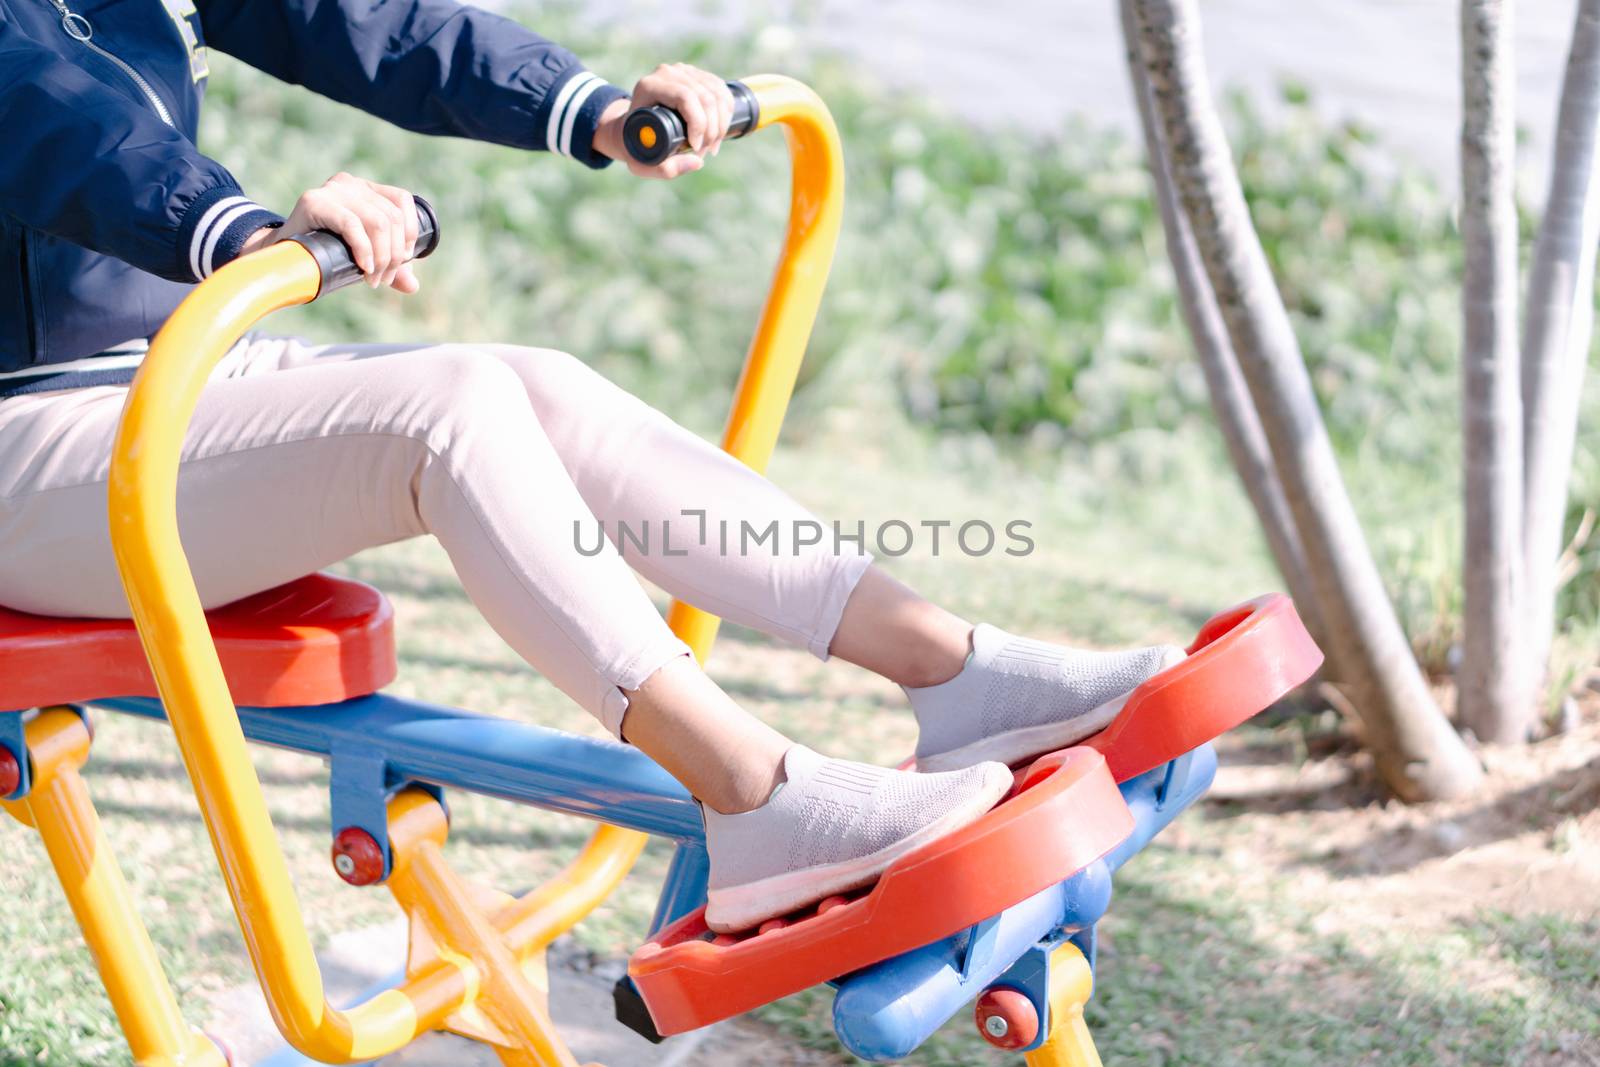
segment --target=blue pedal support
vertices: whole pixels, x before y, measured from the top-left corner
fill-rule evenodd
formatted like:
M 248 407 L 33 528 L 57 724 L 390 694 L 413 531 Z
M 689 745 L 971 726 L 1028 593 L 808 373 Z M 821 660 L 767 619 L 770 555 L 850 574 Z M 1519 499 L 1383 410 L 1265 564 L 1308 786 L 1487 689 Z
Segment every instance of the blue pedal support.
M 1049 951 L 1070 937 L 1094 964 L 1094 927 L 1110 905 L 1113 874 L 1208 789 L 1216 771 L 1216 756 L 1207 744 L 1170 763 L 1122 784 L 1121 791 L 1135 817 L 1135 830 L 1114 851 L 1068 879 L 963 932 L 840 978 L 832 1016 L 838 1038 L 852 1054 L 870 1062 L 905 1058 L 966 1003 L 993 984 L 1007 985 L 1030 997 L 1042 1021 L 1048 1019 Z M 1033 1048 L 1042 1043 L 1048 1027 L 1043 1026 Z

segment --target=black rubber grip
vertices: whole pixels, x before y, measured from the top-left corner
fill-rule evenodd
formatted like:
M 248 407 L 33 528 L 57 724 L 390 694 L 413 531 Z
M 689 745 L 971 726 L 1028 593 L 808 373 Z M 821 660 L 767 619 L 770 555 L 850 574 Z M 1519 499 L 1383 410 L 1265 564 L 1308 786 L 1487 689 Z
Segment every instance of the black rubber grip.
M 663 105 L 636 108 L 626 116 L 623 131 L 624 145 L 631 157 L 641 164 L 655 165 L 688 148 L 685 123 L 677 111 Z M 753 91 L 741 82 L 731 81 L 726 84 L 734 96 L 734 111 L 727 136 L 731 139 L 741 137 L 755 128 L 759 120 L 759 105 Z
M 363 278 L 363 273 L 356 264 L 352 253 L 341 237 L 328 230 L 317 230 L 291 238 L 307 249 L 317 261 L 321 274 L 321 282 L 318 297 L 355 283 Z M 410 259 L 423 259 L 435 250 L 439 241 L 439 228 L 436 214 L 430 203 L 421 196 L 414 196 L 418 218 L 418 234 Z

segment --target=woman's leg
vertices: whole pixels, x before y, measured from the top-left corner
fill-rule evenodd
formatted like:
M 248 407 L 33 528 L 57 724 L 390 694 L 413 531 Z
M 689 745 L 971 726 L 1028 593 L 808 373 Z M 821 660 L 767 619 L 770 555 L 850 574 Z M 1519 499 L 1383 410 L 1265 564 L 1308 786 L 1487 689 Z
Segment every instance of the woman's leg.
M 837 544 L 833 530 L 768 481 L 563 352 L 486 344 L 469 349 L 493 356 L 515 372 L 546 433 L 585 502 L 634 568 L 675 596 L 731 620 L 803 645 L 820 658 L 837 655 L 904 686 L 919 726 L 918 766 L 947 769 L 991 758 L 1011 762 L 1074 742 L 1106 725 L 1138 683 L 1181 658 L 1181 650 L 1164 646 L 1109 653 L 1075 650 L 1018 637 L 990 626 L 976 626 L 931 603 L 874 566 L 859 547 Z M 294 358 L 309 364 L 384 356 L 394 349 L 355 347 L 301 350 Z M 596 543 L 598 529 L 583 534 Z
M 573 524 L 592 519 L 512 372 L 502 362 L 474 353 L 428 352 L 376 361 L 331 363 L 286 373 L 252 374 L 248 357 L 230 362 L 235 379 L 214 381 L 203 395 L 185 445 L 178 495 L 180 530 L 204 604 L 214 606 L 281 584 L 368 547 L 430 532 L 443 544 L 476 607 L 514 649 L 615 732 L 627 714 L 630 736 L 707 802 L 707 839 L 712 865 L 708 922 L 733 930 L 871 880 L 899 855 L 975 819 L 1003 795 L 1012 778 L 999 764 L 982 764 L 945 775 L 915 775 L 822 758 L 749 718 L 694 665 L 614 550 L 583 554 L 571 542 Z M 35 613 L 119 617 L 128 613 L 109 545 L 105 480 L 123 390 L 92 389 L 70 394 L 10 399 L 0 410 L 0 603 Z
M 431 353 L 215 381 L 205 390 L 185 445 L 179 492 L 180 529 L 204 604 L 213 607 L 299 577 L 369 547 L 430 532 L 442 542 L 474 604 L 517 652 L 616 733 L 631 692 L 686 653 L 614 550 L 586 556 L 573 549 L 572 524 L 591 518 L 509 369 L 483 354 Z M 110 445 L 124 396 L 121 389 L 92 389 L 58 396 L 13 398 L 0 406 L 0 601 L 20 610 L 57 615 L 126 616 L 127 608 L 110 552 L 105 491 Z M 733 730 L 746 744 L 711 748 L 685 769 L 689 786 L 719 806 L 752 806 L 765 798 L 784 750 L 780 737 Z M 700 712 L 723 728 L 743 714 L 699 671 L 674 671 L 640 698 L 645 717 L 676 727 Z M 747 785 L 766 779 L 766 794 Z
M 840 551 L 832 525 L 822 523 L 779 488 L 567 355 L 543 350 L 498 346 L 488 349 L 516 372 L 575 483 L 595 514 L 609 523 L 656 530 L 691 511 L 711 530 L 777 527 L 775 549 L 753 549 L 737 539 L 729 549 L 719 536 L 676 540 L 678 551 L 629 552 L 629 563 L 666 590 L 715 614 L 806 645 L 820 658 L 831 654 L 871 670 L 904 687 L 920 728 L 916 756 L 921 769 L 949 770 L 986 760 L 1015 762 L 1074 742 L 1106 726 L 1140 682 L 1182 658 L 1181 650 L 1167 646 L 1112 652 L 1081 651 L 1039 642 L 971 623 L 927 600 L 873 565 L 860 550 Z M 815 542 L 802 545 L 802 531 L 811 531 Z
M 669 592 L 716 614 L 873 670 L 904 688 L 919 724 L 918 767 L 929 770 L 951 770 L 986 760 L 1016 762 L 1075 742 L 1109 724 L 1138 683 L 1183 658 L 1180 649 L 1162 646 L 1119 652 L 1082 651 L 1026 639 L 986 625 L 977 627 L 926 599 L 874 566 L 860 550 L 840 551 L 832 524 L 823 524 L 779 488 L 567 355 L 545 350 L 497 346 L 487 349 L 515 371 L 591 511 L 612 525 L 660 530 L 691 511 L 708 531 L 777 528 L 774 547 L 754 549 L 740 538 L 727 548 L 720 536 L 680 538 L 672 555 L 656 540 L 655 551 L 627 553 L 630 564 Z
M 872 560 L 849 542 L 836 547 L 833 530 L 766 479 L 565 353 L 544 349 L 488 344 L 439 346 L 426 350 L 439 355 L 468 352 L 494 357 L 517 375 L 544 431 L 593 517 L 590 524 L 568 533 L 587 547 L 598 540 L 601 526 L 633 568 L 672 595 L 719 616 L 809 649 L 820 658 L 827 658 L 847 602 Z M 394 345 L 287 347 L 270 370 L 389 358 L 412 350 Z M 920 648 L 921 633 L 899 633 L 918 619 L 894 619 L 885 644 L 898 635 Z M 892 680 L 910 681 L 881 656 L 866 666 L 889 669 Z

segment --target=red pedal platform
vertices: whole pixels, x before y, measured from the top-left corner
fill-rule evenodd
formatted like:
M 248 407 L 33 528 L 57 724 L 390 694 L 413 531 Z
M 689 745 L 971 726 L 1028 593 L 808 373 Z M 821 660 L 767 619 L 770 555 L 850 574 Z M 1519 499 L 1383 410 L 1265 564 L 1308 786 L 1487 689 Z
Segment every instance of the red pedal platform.
M 1104 730 L 1082 743 L 1104 754 L 1114 779 L 1123 783 L 1211 741 L 1267 708 L 1314 675 L 1324 657 L 1306 630 L 1291 600 L 1283 594 L 1268 594 L 1214 616 L 1200 630 L 1185 661 L 1145 681 L 1129 697 L 1122 712 Z
M 284 707 L 333 703 L 378 691 L 397 675 L 392 608 L 379 591 L 362 583 L 318 573 L 206 613 L 234 701 L 241 706 Z M 0 710 L 21 710 L 38 706 L 118 697 L 157 696 L 154 681 L 133 623 L 128 620 L 53 618 L 0 609 Z
M 705 924 L 703 908 L 664 928 L 633 955 L 628 971 L 647 1005 L 659 1033 L 669 1035 L 698 1028 L 949 935 L 993 915 L 1066 878 L 1111 850 L 1133 830 L 1133 820 L 1099 753 L 1080 748 L 1065 751 L 1059 764 L 971 825 L 900 858 L 866 894 L 850 900 L 830 899 L 808 914 L 770 922 L 744 935 L 715 937 Z
M 855 899 L 832 898 L 808 913 L 772 921 L 747 934 L 714 936 L 705 925 L 703 908 L 666 927 L 634 954 L 628 970 L 661 1034 L 670 1035 L 705 1026 L 957 932 L 1069 877 L 1123 841 L 1134 822 L 1115 784 L 1133 778 L 1207 743 L 1261 711 L 1311 677 L 1323 659 L 1287 596 L 1273 593 L 1218 614 L 1201 628 L 1184 662 L 1146 681 L 1131 694 L 1117 720 L 1082 745 L 1047 754 L 1020 771 L 1015 793 L 973 825 L 908 855 L 889 868 L 874 887 Z

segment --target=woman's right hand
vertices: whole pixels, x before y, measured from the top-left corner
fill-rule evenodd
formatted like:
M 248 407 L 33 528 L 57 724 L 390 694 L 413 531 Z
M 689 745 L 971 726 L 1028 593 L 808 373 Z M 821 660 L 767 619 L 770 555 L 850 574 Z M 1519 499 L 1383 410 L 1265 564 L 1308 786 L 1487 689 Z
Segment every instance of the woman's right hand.
M 261 229 L 250 236 L 242 248 L 241 255 L 316 229 L 333 231 L 347 244 L 367 281 L 374 289 L 385 284 L 405 294 L 415 293 L 420 286 L 408 262 L 418 234 L 417 210 L 412 195 L 404 189 L 376 183 L 341 172 L 299 197 L 282 227 Z

